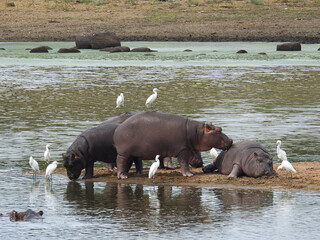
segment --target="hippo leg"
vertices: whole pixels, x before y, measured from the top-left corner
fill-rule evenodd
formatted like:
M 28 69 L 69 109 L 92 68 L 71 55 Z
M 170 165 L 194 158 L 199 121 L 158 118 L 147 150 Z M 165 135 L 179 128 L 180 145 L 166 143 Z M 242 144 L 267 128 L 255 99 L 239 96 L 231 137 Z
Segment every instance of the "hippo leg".
M 189 167 L 189 165 L 190 159 L 194 156 L 188 151 L 183 151 L 178 155 L 178 159 L 180 166 L 182 175 L 185 176 L 189 177 L 195 175 L 190 171 Z
M 107 169 L 108 169 L 108 171 L 112 172 L 115 168 L 115 163 L 107 163 L 105 164 Z
M 131 167 L 132 161 L 133 160 L 129 158 L 131 157 L 126 157 L 118 154 L 117 157 L 116 161 L 117 167 L 117 175 L 118 179 L 127 179 L 128 177 L 128 172 L 130 167 Z M 129 168 L 128 167 L 129 166 L 130 166 Z
M 94 178 L 93 177 L 93 173 L 94 163 L 93 161 L 89 163 L 88 163 L 85 169 L 85 174 L 83 178 L 82 179 Z
M 228 178 L 236 178 L 242 175 L 242 171 L 241 167 L 237 164 L 234 164 L 231 172 L 228 176 Z
M 142 174 L 143 169 L 143 165 L 142 160 L 138 158 L 134 158 L 133 161 L 135 164 L 136 169 L 136 173 L 141 174 Z
M 163 160 L 164 168 L 171 169 L 175 168 L 175 167 L 172 162 L 172 158 L 170 157 L 167 157 L 163 158 Z
M 202 169 L 204 173 L 208 173 L 212 172 L 217 169 L 214 164 L 209 164 L 204 167 Z

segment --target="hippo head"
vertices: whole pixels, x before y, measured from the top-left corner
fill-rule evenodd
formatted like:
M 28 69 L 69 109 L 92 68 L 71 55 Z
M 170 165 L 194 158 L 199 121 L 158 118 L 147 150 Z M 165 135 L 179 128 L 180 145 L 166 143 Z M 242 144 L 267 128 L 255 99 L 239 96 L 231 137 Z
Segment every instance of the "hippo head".
M 14 210 L 13 210 L 9 213 L 10 217 L 10 221 L 16 221 L 18 217 L 18 213 Z
M 254 177 L 259 177 L 267 175 L 268 176 L 274 174 L 273 167 L 273 158 L 266 152 L 256 150 L 258 151 L 255 151 L 251 154 L 249 159 L 244 164 L 242 169 L 243 173 L 247 176 Z
M 216 127 L 210 123 L 205 123 L 201 132 L 199 141 L 198 142 L 199 145 L 197 150 L 202 151 L 207 151 L 214 147 L 215 148 L 221 149 L 225 150 L 230 148 L 232 146 L 233 140 L 223 133 L 222 132 L 222 128 L 218 127 Z
M 63 154 L 62 153 L 63 161 L 64 161 L 63 164 L 67 171 L 67 176 L 68 176 L 70 180 L 74 180 L 78 179 L 81 173 L 82 169 L 84 169 L 85 168 L 84 163 L 84 161 L 82 161 L 81 157 L 79 157 L 76 153 L 72 152 L 71 153 Z

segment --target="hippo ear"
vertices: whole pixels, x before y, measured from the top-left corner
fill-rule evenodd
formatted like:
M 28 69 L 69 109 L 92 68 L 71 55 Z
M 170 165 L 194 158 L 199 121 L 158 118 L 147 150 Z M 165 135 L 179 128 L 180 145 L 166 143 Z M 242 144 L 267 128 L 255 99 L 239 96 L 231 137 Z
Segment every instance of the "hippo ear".
M 204 133 L 206 134 L 213 133 L 215 129 L 215 127 L 211 124 L 205 123 L 204 128 Z
M 254 159 L 255 159 L 260 162 L 262 162 L 262 159 L 260 158 L 258 158 L 258 153 L 254 152 L 253 155 Z
M 77 158 L 79 158 L 79 157 L 76 153 L 72 153 L 71 156 L 72 161 L 73 160 Z

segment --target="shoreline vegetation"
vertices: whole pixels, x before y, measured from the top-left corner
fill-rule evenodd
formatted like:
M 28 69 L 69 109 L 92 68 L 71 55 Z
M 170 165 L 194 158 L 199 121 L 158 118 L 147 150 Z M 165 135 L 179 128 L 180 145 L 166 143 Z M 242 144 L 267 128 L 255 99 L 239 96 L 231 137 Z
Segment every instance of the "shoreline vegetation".
M 211 41 L 215 42 L 228 41 L 258 41 L 316 43 L 320 43 L 319 21 L 320 17 L 320 0 L 183 0 L 77 0 L 0 0 L 0 27 L 1 31 L 0 42 L 25 41 L 74 41 L 77 35 L 104 32 L 114 32 L 123 41 Z

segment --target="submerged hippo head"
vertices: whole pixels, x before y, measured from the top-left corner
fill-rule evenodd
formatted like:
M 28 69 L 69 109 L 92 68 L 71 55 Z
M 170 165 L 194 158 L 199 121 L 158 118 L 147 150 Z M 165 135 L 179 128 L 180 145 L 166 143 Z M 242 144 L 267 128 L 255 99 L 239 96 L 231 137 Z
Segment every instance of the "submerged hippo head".
M 266 152 L 257 150 L 252 153 L 245 163 L 242 170 L 246 176 L 257 177 L 272 175 L 274 173 L 273 168 L 273 160 L 271 156 Z
M 63 154 L 62 153 L 63 161 L 64 161 L 63 164 L 67 171 L 67 176 L 68 176 L 70 180 L 74 180 L 78 179 L 83 169 L 85 168 L 84 163 L 78 155 L 72 152 L 71 153 Z
M 201 133 L 202 136 L 199 137 L 199 149 L 197 150 L 203 151 L 207 151 L 214 147 L 215 148 L 221 149 L 225 150 L 230 148 L 232 146 L 233 140 L 223 133 L 222 132 L 222 128 L 218 127 L 216 127 L 210 123 L 207 123 L 203 125 L 203 130 Z

